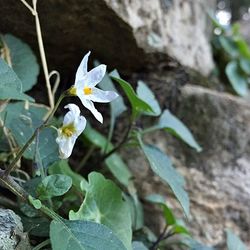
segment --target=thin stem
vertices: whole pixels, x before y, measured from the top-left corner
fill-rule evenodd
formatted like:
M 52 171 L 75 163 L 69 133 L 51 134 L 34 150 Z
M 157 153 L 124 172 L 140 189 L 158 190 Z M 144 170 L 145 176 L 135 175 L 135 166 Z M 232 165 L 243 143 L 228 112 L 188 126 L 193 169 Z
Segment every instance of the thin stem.
M 162 232 L 159 236 L 158 238 L 149 249 L 149 250 L 153 250 L 157 249 L 158 246 L 161 241 L 163 240 L 168 227 L 168 225 L 165 225 L 165 226 Z
M 20 0 L 31 12 L 34 16 L 35 14 L 35 12 L 33 8 L 24 0 Z
M 36 27 L 37 37 L 39 48 L 41 59 L 43 69 L 44 73 L 48 96 L 50 107 L 52 110 L 54 107 L 54 100 L 50 83 L 49 78 L 49 73 L 46 58 L 43 41 L 42 35 L 40 22 L 39 17 L 37 11 L 36 5 L 36 1 L 34 0 L 33 1 L 33 6 L 35 14 L 35 19 Z
M 108 136 L 108 138 L 104 148 L 103 154 L 106 154 L 108 149 L 109 144 L 110 144 L 113 134 L 114 129 L 115 119 L 113 114 L 111 114 L 110 125 Z
M 86 163 L 88 159 L 89 159 L 96 147 L 95 145 L 92 145 L 87 152 L 84 157 L 79 164 L 79 165 L 76 169 L 77 172 L 79 172 L 83 167 Z
M 13 193 L 22 200 L 27 203 L 29 203 L 29 198 L 28 200 L 29 195 L 19 184 L 15 182 L 11 176 L 5 176 L 5 171 L 4 171 L 0 169 L 0 185 L 5 187 Z M 62 218 L 57 214 L 44 205 L 41 206 L 40 211 L 47 215 L 50 218 L 58 221 L 62 221 Z
M 100 159 L 103 161 L 111 155 L 117 151 L 125 144 L 127 140 L 129 135 L 132 128 L 133 122 L 130 122 L 126 132 L 123 138 L 119 144 L 106 154 Z
M 33 250 L 39 250 L 46 246 L 50 244 L 50 240 L 48 239 L 44 241 L 39 244 L 32 249 Z

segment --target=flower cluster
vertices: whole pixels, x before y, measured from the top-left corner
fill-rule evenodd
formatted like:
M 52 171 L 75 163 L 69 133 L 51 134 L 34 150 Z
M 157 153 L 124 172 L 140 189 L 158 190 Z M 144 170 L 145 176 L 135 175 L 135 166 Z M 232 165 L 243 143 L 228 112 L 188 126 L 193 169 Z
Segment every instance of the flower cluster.
M 87 68 L 88 60 L 90 53 L 89 51 L 84 57 L 81 62 L 77 70 L 74 84 L 69 90 L 70 95 L 79 97 L 83 105 L 84 106 L 91 111 L 91 112 L 99 122 L 103 123 L 103 118 L 100 112 L 94 107 L 94 102 L 103 103 L 107 103 L 113 100 L 118 97 L 117 93 L 113 91 L 104 91 L 96 87 L 96 86 L 103 78 L 106 72 L 106 65 L 102 64 L 94 68 L 88 72 Z M 86 118 L 80 115 L 80 110 L 78 106 L 74 104 L 69 104 L 64 107 L 69 109 L 68 113 L 64 117 L 63 125 L 58 131 L 58 136 L 56 140 L 59 146 L 59 151 L 61 159 L 66 159 L 71 155 L 75 142 L 77 138 L 83 131 L 86 126 Z

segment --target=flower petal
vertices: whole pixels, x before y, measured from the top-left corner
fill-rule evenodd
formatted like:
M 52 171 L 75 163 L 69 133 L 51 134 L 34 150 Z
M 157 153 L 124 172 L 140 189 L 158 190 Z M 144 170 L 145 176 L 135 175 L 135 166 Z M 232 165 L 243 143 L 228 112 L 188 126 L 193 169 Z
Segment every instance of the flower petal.
M 61 160 L 62 159 L 66 159 L 71 155 L 75 142 L 77 138 L 77 136 L 75 135 L 69 138 L 62 136 L 57 137 L 56 141 L 59 146 L 59 151 Z
M 80 115 L 80 110 L 78 106 L 74 104 L 71 103 L 67 105 L 63 108 L 67 109 L 68 108 L 69 110 L 64 117 L 63 124 L 64 125 L 71 124 L 69 123 L 74 123 L 75 119 L 78 119 Z
M 90 110 L 97 120 L 101 123 L 103 123 L 103 118 L 100 112 L 98 112 L 94 105 L 92 101 L 90 100 L 85 99 L 85 98 L 84 94 L 79 94 L 78 96 L 80 99 L 82 103 L 86 108 Z
M 106 65 L 102 64 L 94 68 L 86 74 L 86 76 L 84 80 L 84 86 L 91 87 L 93 87 L 97 85 L 103 78 L 106 72 Z
M 84 116 L 79 116 L 78 119 L 76 119 L 74 124 L 76 129 L 76 135 L 78 136 L 82 133 L 86 126 L 86 120 Z
M 100 89 L 96 88 L 93 88 L 93 93 L 89 96 L 91 101 L 102 103 L 107 103 L 112 101 L 118 97 L 119 96 L 116 92 L 112 91 L 104 91 Z
M 77 70 L 75 79 L 75 83 L 79 81 L 81 79 L 82 79 L 85 74 L 87 74 L 87 65 L 89 56 L 91 52 L 89 51 L 83 58 Z

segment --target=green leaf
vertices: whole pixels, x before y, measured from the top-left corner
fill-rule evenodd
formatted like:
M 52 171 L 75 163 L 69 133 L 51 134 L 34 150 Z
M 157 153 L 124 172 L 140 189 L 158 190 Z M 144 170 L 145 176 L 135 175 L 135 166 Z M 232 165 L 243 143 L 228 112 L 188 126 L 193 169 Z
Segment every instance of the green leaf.
M 146 200 L 153 203 L 161 205 L 167 225 L 172 225 L 176 224 L 176 220 L 174 215 L 171 209 L 166 205 L 166 201 L 165 201 L 164 197 L 158 194 L 151 194 L 146 197 Z
M 132 249 L 135 250 L 148 250 L 148 248 L 141 242 L 137 241 L 133 241 L 132 245 Z
M 161 109 L 157 100 L 156 99 L 154 94 L 146 84 L 142 81 L 138 81 L 137 91 L 136 89 L 136 91 L 138 96 L 150 106 L 153 112 L 145 112 L 144 114 L 152 116 L 159 116 L 161 113 Z
M 219 41 L 222 47 L 230 56 L 234 58 L 238 56 L 239 55 L 239 51 L 235 43 L 232 39 L 231 37 L 226 37 L 222 35 L 223 36 L 219 36 Z
M 153 112 L 152 108 L 145 102 L 137 96 L 134 90 L 130 84 L 124 80 L 118 77 L 111 75 L 111 78 L 118 82 L 127 96 L 130 102 L 132 109 L 132 117 L 135 118 L 136 118 L 138 114 L 148 112 Z
M 240 36 L 241 37 L 237 37 L 235 40 L 235 42 L 241 55 L 246 58 L 249 59 L 250 59 L 250 50 L 248 45 L 246 41 Z
M 183 226 L 181 225 L 174 225 L 173 229 L 172 229 L 174 233 L 179 234 L 183 234 L 190 235 L 189 231 Z
M 132 177 L 132 175 L 130 171 L 127 166 L 118 154 L 115 153 L 106 159 L 105 158 L 105 163 L 109 170 L 120 183 L 127 187 Z M 105 149 L 107 142 L 107 140 L 104 136 L 94 129 L 88 124 L 85 129 L 83 133 L 83 136 L 89 141 L 96 146 L 103 150 Z M 108 151 L 112 150 L 114 148 L 112 144 L 110 142 L 108 145 Z
M 231 230 L 227 229 L 226 231 L 227 235 L 227 244 L 228 250 L 247 250 L 247 248 L 238 236 L 235 235 Z
M 54 174 L 62 174 L 68 176 L 72 179 L 72 183 L 73 185 L 79 192 L 82 191 L 80 184 L 81 184 L 81 181 L 85 181 L 85 180 L 82 176 L 78 174 L 73 171 L 72 170 L 69 165 L 67 161 L 65 160 L 62 160 L 55 162 L 53 165 L 48 168 L 48 170 L 51 175 Z
M 175 116 L 168 110 L 164 110 L 164 111 L 162 114 L 156 127 L 160 129 L 164 129 L 165 131 L 169 132 L 173 135 L 181 139 L 185 142 L 190 146 L 200 152 L 202 149 L 196 141 L 193 136 L 189 129 L 187 128 L 185 124 L 184 124 Z
M 34 132 L 43 122 L 43 117 L 47 110 L 44 108 L 32 106 L 31 105 L 29 109 L 25 109 L 24 103 L 17 102 L 19 103 L 8 104 L 7 108 L 0 115 L 2 117 L 6 116 L 6 121 L 5 126 L 10 130 L 16 141 L 19 147 L 21 147 L 27 142 Z M 39 153 L 42 166 L 46 167 L 54 162 L 59 159 L 58 154 L 58 146 L 55 140 L 57 135 L 56 131 L 49 128 L 44 128 L 39 134 L 38 145 L 36 145 L 34 141 L 28 149 L 24 152 L 24 157 L 28 159 L 34 159 L 36 150 L 37 148 Z
M 51 175 L 44 178 L 40 184 L 38 185 L 37 192 L 39 196 L 39 199 L 44 200 L 54 197 L 59 196 L 61 196 L 68 192 L 72 185 L 72 179 L 68 176 L 60 174 L 54 174 L 56 175 Z
M 33 205 L 35 209 L 41 209 L 42 205 L 41 201 L 39 199 L 35 199 L 31 196 L 29 194 L 28 199 L 31 205 Z
M 85 220 L 94 221 L 105 225 L 110 228 L 123 243 L 127 249 L 131 249 L 132 232 L 131 225 L 131 218 L 129 208 L 126 203 L 122 199 L 122 193 L 120 189 L 111 181 L 104 178 L 101 174 L 95 172 L 89 173 L 89 186 L 85 196 L 85 198 L 78 212 L 70 211 L 69 216 L 70 220 Z
M 232 61 L 228 63 L 226 67 L 226 74 L 228 78 L 228 79 L 236 93 L 241 96 L 246 96 L 248 93 L 248 86 L 247 79 L 242 73 L 237 63 L 237 61 Z
M 3 35 L 3 39 L 10 51 L 10 55 L 11 59 L 12 67 L 15 72 L 22 82 L 23 84 L 22 88 L 23 92 L 25 92 L 29 90 L 36 84 L 38 75 L 39 73 L 39 67 L 36 58 L 34 54 L 28 45 L 21 40 L 17 38 L 10 34 Z
M 153 146 L 148 145 L 144 145 L 141 141 L 141 147 L 144 153 L 150 164 L 151 169 L 167 184 L 169 185 L 176 197 L 180 203 L 187 217 L 189 216 L 189 199 L 188 195 L 184 189 L 185 181 L 183 177 L 174 169 L 170 160 L 166 155 L 157 148 Z
M 50 228 L 50 238 L 53 250 L 99 250 L 101 245 L 101 250 L 126 250 L 123 244 L 109 228 L 103 225 L 92 222 L 86 221 L 70 221 L 62 220 L 60 221 L 52 221 Z
M 241 58 L 239 62 L 240 62 L 240 66 L 243 71 L 248 75 L 250 76 L 250 61 L 249 59 Z
M 0 100 L 10 99 L 19 100 L 26 100 L 33 101 L 33 99 L 25 94 L 23 93 L 22 84 L 21 80 L 18 77 L 13 70 L 13 69 L 8 66 L 3 59 L 0 58 Z

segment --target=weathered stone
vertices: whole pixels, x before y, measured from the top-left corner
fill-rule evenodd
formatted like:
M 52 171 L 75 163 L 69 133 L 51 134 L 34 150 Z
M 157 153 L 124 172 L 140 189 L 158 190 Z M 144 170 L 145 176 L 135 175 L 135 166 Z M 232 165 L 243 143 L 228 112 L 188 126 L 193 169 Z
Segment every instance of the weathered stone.
M 181 63 L 205 74 L 209 73 L 213 67 L 213 63 L 210 49 L 209 40 L 206 36 L 209 30 L 206 13 L 207 9 L 214 7 L 215 1 L 196 0 L 188 1 L 181 0 L 125 1 L 101 0 L 97 1 L 65 0 L 48 0 L 46 1 L 38 1 L 38 9 L 40 16 L 45 46 L 51 69 L 55 68 L 65 73 L 72 71 L 79 62 L 86 51 L 92 50 L 95 57 L 106 63 L 111 67 L 116 67 L 123 72 L 129 72 L 144 68 L 154 57 L 157 61 L 157 54 L 174 57 Z M 22 5 L 21 1 L 9 0 L 0 2 L 0 32 L 7 33 L 12 33 L 30 44 L 38 53 L 35 30 L 34 19 L 30 12 Z M 148 56 L 152 53 L 156 56 Z
M 12 210 L 0 208 L 0 249 L 3 250 L 27 250 L 31 249 L 29 243 L 28 237 L 26 233 L 23 232 L 23 226 L 20 217 L 13 212 Z
M 190 197 L 191 219 L 187 222 L 194 237 L 204 243 L 218 247 L 218 249 L 226 249 L 225 244 L 225 228 L 230 228 L 241 237 L 246 244 L 250 247 L 249 235 L 250 233 L 250 182 L 250 104 L 242 99 L 231 95 L 209 90 L 203 87 L 187 86 L 182 87 L 180 98 L 180 102 L 176 111 L 176 115 L 184 121 L 191 130 L 203 148 L 203 152 L 197 153 L 182 142 L 169 135 L 164 132 L 158 132 L 147 137 L 146 140 L 151 143 L 155 144 L 170 156 L 174 164 L 181 173 L 185 176 L 187 190 Z M 135 180 L 140 194 L 148 195 L 154 193 L 159 193 L 165 196 L 167 201 L 177 214 L 181 216 L 181 210 L 179 205 L 172 196 L 167 187 L 161 183 L 160 178 L 152 174 L 152 172 L 143 156 L 138 152 L 133 150 L 126 153 L 126 158 L 131 169 L 136 176 Z M 154 230 L 158 232 L 164 225 L 164 220 L 159 217 L 158 211 L 151 208 L 146 208 L 146 222 L 150 225 L 155 225 Z

